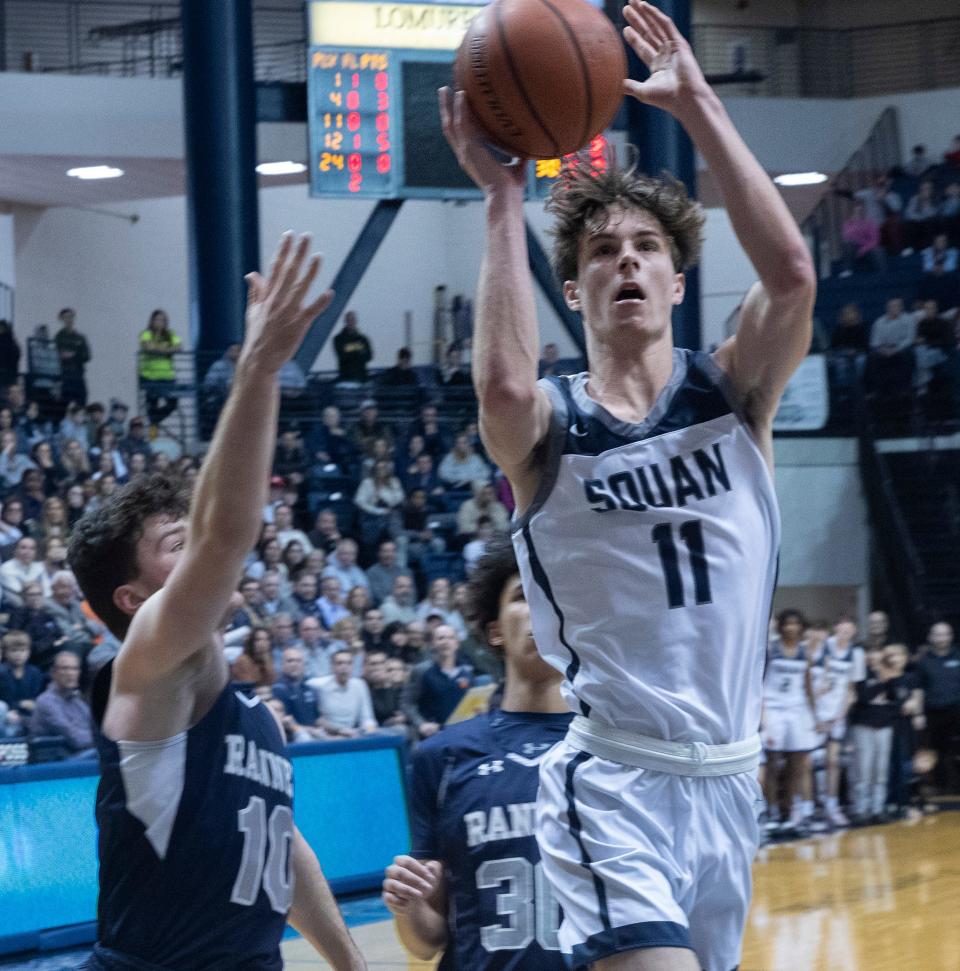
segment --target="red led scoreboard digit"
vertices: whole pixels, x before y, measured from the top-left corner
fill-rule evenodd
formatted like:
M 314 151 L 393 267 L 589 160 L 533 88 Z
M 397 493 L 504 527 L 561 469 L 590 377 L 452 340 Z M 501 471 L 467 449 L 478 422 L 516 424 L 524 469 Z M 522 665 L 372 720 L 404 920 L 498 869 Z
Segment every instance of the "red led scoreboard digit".
M 311 97 L 313 166 L 312 183 L 314 191 L 320 194 L 343 195 L 392 196 L 395 192 L 395 181 L 392 140 L 391 91 L 391 60 L 389 52 L 318 49 L 312 52 L 309 84 Z

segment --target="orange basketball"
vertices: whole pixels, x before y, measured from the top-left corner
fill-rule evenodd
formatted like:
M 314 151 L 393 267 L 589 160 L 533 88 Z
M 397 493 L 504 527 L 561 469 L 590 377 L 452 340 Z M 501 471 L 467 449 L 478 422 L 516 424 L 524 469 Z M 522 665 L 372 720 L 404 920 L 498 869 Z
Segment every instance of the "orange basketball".
M 518 156 L 529 158 L 554 158 L 579 150 L 611 123 L 621 102 L 627 65 L 623 44 L 617 30 L 604 13 L 583 0 L 495 0 L 474 18 L 457 52 L 454 70 L 455 85 L 464 91 L 475 116 L 496 145 Z

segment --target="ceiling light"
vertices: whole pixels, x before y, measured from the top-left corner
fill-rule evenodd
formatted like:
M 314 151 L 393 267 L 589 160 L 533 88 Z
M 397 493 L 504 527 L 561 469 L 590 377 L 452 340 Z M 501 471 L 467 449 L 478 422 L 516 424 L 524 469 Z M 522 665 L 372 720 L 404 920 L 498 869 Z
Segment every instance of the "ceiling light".
M 301 173 L 307 171 L 307 166 L 301 163 L 292 161 L 280 161 L 276 162 L 261 163 L 255 169 L 260 175 L 271 176 L 292 175 Z
M 66 174 L 71 177 L 77 178 L 83 180 L 89 180 L 108 179 L 120 177 L 124 175 L 124 170 L 118 168 L 105 165 L 93 166 L 79 167 L 68 170 Z
M 790 173 L 779 175 L 773 179 L 774 183 L 780 186 L 787 187 L 794 187 L 820 184 L 828 180 L 828 176 L 820 172 L 801 172 L 797 173 Z

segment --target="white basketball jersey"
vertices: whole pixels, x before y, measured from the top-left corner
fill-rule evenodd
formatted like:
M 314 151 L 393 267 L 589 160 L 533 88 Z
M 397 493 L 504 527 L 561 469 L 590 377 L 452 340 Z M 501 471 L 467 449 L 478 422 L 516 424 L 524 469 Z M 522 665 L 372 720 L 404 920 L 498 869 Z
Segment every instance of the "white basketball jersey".
M 865 678 L 865 661 L 863 651 L 859 646 L 849 645 L 844 653 L 837 648 L 835 637 L 830 637 L 826 641 L 822 655 L 815 665 L 815 670 L 819 668 L 818 686 L 816 690 L 816 711 L 819 718 L 826 720 L 831 720 L 841 716 L 850 685 Z
M 807 642 L 800 643 L 796 655 L 788 656 L 783 653 L 779 638 L 774 638 L 770 644 L 767 666 L 764 676 L 763 697 L 763 705 L 769 709 L 789 709 L 809 707 L 809 698 L 806 688 L 806 674 L 808 667 Z
M 671 378 L 645 420 L 636 424 L 620 421 L 587 395 L 587 374 L 540 381 L 553 403 L 552 427 L 545 445 L 542 482 L 530 509 L 514 523 L 513 536 L 538 649 L 547 662 L 565 673 L 564 693 L 573 710 L 618 728 L 666 740 L 720 744 L 742 740 L 756 733 L 760 722 L 761 686 L 779 539 L 779 515 L 769 470 L 749 428 L 740 417 L 726 376 L 709 355 L 676 349 Z

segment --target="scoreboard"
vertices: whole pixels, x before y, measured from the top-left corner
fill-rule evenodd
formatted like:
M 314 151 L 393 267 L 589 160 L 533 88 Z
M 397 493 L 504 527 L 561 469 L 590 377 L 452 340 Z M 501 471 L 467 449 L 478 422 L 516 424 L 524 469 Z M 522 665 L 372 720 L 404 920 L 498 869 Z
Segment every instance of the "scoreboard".
M 452 82 L 453 59 L 464 33 L 483 5 L 410 2 L 379 3 L 368 0 L 309 0 L 308 86 L 311 195 L 321 197 L 413 198 L 478 198 L 479 191 L 461 170 L 441 131 L 436 89 Z M 528 195 L 544 197 L 562 169 L 560 158 L 532 162 L 528 168 Z M 605 164 L 605 138 L 601 134 L 590 145 L 591 162 L 599 168 Z

